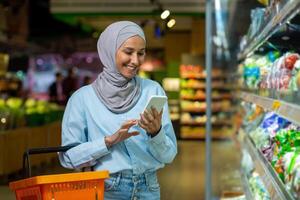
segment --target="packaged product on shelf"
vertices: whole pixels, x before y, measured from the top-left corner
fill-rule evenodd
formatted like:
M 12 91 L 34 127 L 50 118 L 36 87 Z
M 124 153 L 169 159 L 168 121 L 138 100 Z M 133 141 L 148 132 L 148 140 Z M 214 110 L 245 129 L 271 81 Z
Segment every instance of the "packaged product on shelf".
M 267 53 L 268 60 L 272 63 L 277 59 L 279 58 L 281 54 L 280 53 L 279 51 L 269 51 L 271 52 Z
M 243 125 L 244 125 L 243 129 L 248 133 L 254 129 L 254 128 L 258 127 L 262 120 L 263 120 L 265 113 L 264 113 L 262 108 L 256 105 L 254 105 L 250 103 L 245 103 L 244 101 L 243 106 L 244 104 L 243 108 L 244 108 L 246 113 L 244 118 Z
M 265 115 L 263 120 L 261 124 L 254 130 L 249 133 L 249 134 L 256 145 L 257 148 L 260 149 L 262 148 L 270 145 L 270 130 L 267 129 L 270 127 L 276 122 L 277 116 L 275 113 L 271 112 Z
M 253 161 L 249 153 L 244 149 L 243 148 L 242 154 L 242 158 L 241 165 L 243 172 L 244 173 L 248 176 L 251 175 L 251 174 L 254 170 L 255 169 Z
M 255 64 L 255 60 L 258 58 L 252 57 L 246 59 L 244 68 L 243 75 L 245 82 L 246 86 L 250 88 L 251 89 L 257 89 L 257 88 L 259 81 L 260 75 L 260 71 L 259 67 Z
M 298 91 L 300 88 L 300 59 L 299 59 L 295 62 L 294 67 L 292 73 L 292 77 L 290 82 L 289 85 L 289 89 L 290 87 L 292 91 Z
M 259 84 L 260 88 L 265 89 L 271 88 L 270 79 L 270 75 L 272 70 L 272 66 L 276 59 L 279 58 L 280 54 L 278 51 L 272 51 L 267 54 L 267 55 L 263 57 L 266 60 L 263 62 L 260 61 L 261 65 L 260 69 L 261 75 L 260 82 Z
M 295 89 L 293 84 L 290 84 L 292 76 L 293 76 L 294 65 L 299 58 L 299 55 L 297 54 L 292 53 L 288 53 L 282 57 L 284 57 L 283 63 L 281 63 L 281 75 L 279 81 L 280 79 L 279 89 L 283 89 L 285 90 L 289 89 L 291 91 L 295 91 L 297 90 L 297 86 Z
M 288 53 L 284 55 L 284 62 L 282 64 L 281 68 L 284 68 L 290 70 L 290 71 L 294 69 L 294 65 L 299 58 L 299 55 L 295 53 Z
M 272 70 L 269 76 L 270 88 L 273 88 L 281 91 L 285 91 L 290 90 L 288 91 L 293 91 L 297 90 L 297 87 L 295 87 L 295 84 L 291 84 L 292 77 L 295 76 L 295 64 L 298 59 L 299 59 L 299 55 L 294 53 L 287 53 L 275 61 L 272 67 Z
M 285 173 L 284 174 L 284 181 L 288 188 L 291 189 L 293 176 L 294 175 L 296 175 L 292 173 L 299 167 L 300 167 L 300 158 L 299 151 L 295 150 L 297 151 L 291 152 L 287 152 L 283 157 L 283 168 Z
M 253 195 L 254 199 L 261 200 L 269 200 L 271 199 L 269 193 L 266 189 L 259 175 L 258 175 L 255 171 L 249 179 L 250 188 Z
M 261 28 L 264 23 L 264 20 L 265 8 L 256 8 L 251 10 L 251 22 L 247 35 L 248 39 L 252 39 L 258 32 Z
M 300 164 L 298 161 L 297 165 L 296 163 L 294 169 L 292 173 L 291 187 L 290 191 L 292 192 L 293 196 L 297 198 L 298 197 L 300 197 Z
M 276 148 L 274 148 L 274 154 L 272 162 L 272 165 L 279 175 L 279 176 L 289 189 L 291 188 L 292 174 L 296 166 L 299 164 L 300 160 L 299 154 L 300 150 L 300 132 L 296 130 L 290 130 L 285 129 L 278 131 L 278 132 L 274 138 L 276 143 Z

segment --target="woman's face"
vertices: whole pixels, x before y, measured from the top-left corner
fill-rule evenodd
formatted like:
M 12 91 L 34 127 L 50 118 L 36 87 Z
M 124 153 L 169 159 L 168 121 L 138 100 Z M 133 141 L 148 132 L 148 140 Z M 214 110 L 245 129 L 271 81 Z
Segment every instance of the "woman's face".
M 145 56 L 145 41 L 139 36 L 135 36 L 128 38 L 120 47 L 116 53 L 116 63 L 118 71 L 125 77 L 130 79 L 134 77 L 137 73 L 139 69 L 141 64 L 144 62 Z

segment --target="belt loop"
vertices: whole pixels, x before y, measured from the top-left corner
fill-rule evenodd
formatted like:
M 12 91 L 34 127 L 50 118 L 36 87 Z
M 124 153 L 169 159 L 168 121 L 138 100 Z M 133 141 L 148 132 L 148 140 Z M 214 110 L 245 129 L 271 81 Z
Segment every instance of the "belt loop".
M 150 184 L 151 180 L 152 179 L 154 178 L 151 176 L 156 176 L 156 172 L 154 171 L 155 172 L 152 171 L 150 172 L 145 172 L 144 174 L 146 185 L 148 186 L 152 185 Z
M 116 180 L 117 184 L 120 180 L 122 176 L 122 173 L 120 171 L 120 174 L 119 172 Z

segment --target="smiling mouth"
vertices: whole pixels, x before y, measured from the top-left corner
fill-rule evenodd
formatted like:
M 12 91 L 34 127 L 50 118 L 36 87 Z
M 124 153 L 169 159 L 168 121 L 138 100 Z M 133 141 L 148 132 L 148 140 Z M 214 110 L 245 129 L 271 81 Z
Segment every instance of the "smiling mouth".
M 134 71 L 138 68 L 136 67 L 127 65 L 126 68 L 130 69 L 130 70 Z

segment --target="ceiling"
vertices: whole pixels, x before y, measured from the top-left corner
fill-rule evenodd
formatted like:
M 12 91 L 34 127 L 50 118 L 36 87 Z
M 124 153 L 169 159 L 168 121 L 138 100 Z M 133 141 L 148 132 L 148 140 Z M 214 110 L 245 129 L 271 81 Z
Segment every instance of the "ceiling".
M 115 21 L 124 20 L 130 20 L 141 24 L 146 22 L 149 23 L 157 22 L 161 24 L 164 22 L 159 18 L 161 12 L 165 9 L 168 9 L 171 13 L 170 18 L 175 18 L 176 22 L 175 30 L 191 30 L 191 16 L 200 17 L 204 17 L 205 7 L 205 0 L 187 0 L 183 1 L 175 0 L 50 0 L 50 11 L 53 16 L 58 19 L 72 25 L 75 25 L 79 23 L 84 25 L 86 29 L 90 28 L 101 31 L 108 25 Z
M 186 0 L 182 1 L 178 0 L 120 0 L 51 0 L 51 12 L 55 14 L 60 13 L 73 13 L 82 14 L 86 13 L 109 14 L 114 14 L 126 13 L 133 14 L 131 13 L 144 14 L 150 14 L 155 10 L 164 9 L 168 9 L 174 13 L 186 13 L 190 14 L 195 13 L 203 13 L 205 10 L 205 0 Z

